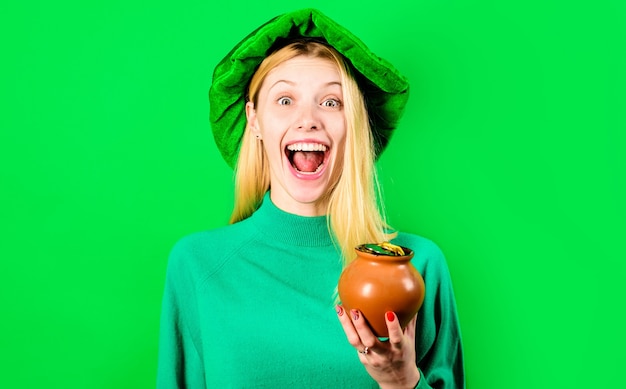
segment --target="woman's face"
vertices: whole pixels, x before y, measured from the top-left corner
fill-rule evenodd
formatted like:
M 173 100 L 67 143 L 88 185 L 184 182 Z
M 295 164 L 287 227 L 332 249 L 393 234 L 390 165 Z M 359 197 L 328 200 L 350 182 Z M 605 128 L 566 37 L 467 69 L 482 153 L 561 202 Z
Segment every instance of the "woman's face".
M 246 104 L 246 112 L 250 130 L 262 140 L 270 166 L 271 194 L 272 201 L 280 208 L 288 212 L 305 216 L 316 216 L 326 214 L 327 206 L 326 197 L 334 170 L 341 169 L 346 132 L 345 117 L 340 74 L 336 65 L 329 60 L 313 57 L 299 56 L 282 63 L 270 71 L 263 82 L 257 97 L 257 107 L 251 101 Z

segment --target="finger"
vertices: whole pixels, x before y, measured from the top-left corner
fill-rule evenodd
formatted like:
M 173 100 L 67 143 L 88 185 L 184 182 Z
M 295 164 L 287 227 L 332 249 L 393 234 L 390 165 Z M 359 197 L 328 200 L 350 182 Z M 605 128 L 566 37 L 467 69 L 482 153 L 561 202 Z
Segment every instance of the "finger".
M 377 337 L 373 333 L 367 322 L 362 314 L 359 310 L 353 309 L 350 313 L 351 318 L 354 326 L 362 344 L 364 346 L 370 349 L 377 345 Z
M 394 312 L 388 311 L 385 315 L 385 319 L 387 327 L 389 334 L 389 342 L 396 347 L 401 345 L 403 341 L 404 333 L 401 326 L 396 314 Z
M 350 317 L 349 313 L 345 312 L 345 311 L 341 305 L 336 305 L 336 310 L 339 320 L 346 335 L 348 342 L 354 347 L 359 350 L 363 350 L 365 346 L 364 347 Z
M 413 340 L 415 339 L 415 335 L 417 318 L 417 313 L 411 320 L 408 324 L 404 331 L 405 335 L 406 336 Z

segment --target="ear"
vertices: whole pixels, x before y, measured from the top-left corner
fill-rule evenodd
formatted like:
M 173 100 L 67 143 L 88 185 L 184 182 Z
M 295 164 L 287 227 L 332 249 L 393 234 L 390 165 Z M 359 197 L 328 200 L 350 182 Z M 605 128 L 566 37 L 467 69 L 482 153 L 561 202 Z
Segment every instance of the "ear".
M 261 136 L 258 124 L 255 107 L 254 106 L 254 102 L 247 102 L 245 107 L 247 122 L 247 129 L 249 129 L 258 140 Z

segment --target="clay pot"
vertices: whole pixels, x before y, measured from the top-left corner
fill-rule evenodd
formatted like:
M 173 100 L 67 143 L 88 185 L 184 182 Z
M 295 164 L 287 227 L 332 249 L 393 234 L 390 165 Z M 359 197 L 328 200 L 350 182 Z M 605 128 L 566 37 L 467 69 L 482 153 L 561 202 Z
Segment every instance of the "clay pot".
M 348 313 L 352 308 L 360 311 L 376 336 L 381 337 L 389 337 L 385 319 L 386 312 L 391 311 L 396 314 L 403 329 L 418 311 L 423 302 L 425 290 L 423 278 L 410 261 L 414 254 L 412 250 L 402 247 L 405 255 L 386 255 L 362 251 L 364 244 L 356 248 L 357 257 L 343 270 L 338 283 L 338 294 L 344 308 Z

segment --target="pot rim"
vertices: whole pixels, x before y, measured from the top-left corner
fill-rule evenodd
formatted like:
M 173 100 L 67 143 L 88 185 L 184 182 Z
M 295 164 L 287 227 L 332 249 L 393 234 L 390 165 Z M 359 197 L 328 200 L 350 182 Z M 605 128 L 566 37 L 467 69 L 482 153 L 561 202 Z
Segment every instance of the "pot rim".
M 397 245 L 402 248 L 406 255 L 399 256 L 383 254 L 366 251 L 359 250 L 359 248 L 365 245 L 363 244 L 355 247 L 354 249 L 358 256 L 365 257 L 369 257 L 379 259 L 400 260 L 411 259 L 414 255 L 414 251 L 407 247 Z

